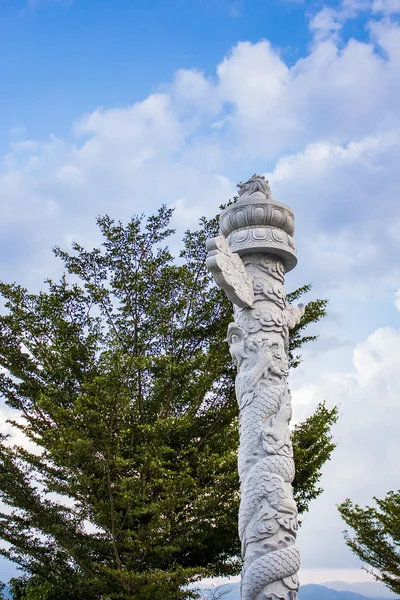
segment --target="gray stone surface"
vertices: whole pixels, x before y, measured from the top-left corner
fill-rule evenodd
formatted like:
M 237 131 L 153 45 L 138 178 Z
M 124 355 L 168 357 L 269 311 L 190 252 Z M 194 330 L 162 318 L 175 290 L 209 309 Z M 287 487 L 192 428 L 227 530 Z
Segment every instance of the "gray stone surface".
M 238 463 L 241 488 L 241 499 L 239 517 L 239 532 L 244 562 L 241 584 L 241 600 L 296 600 L 298 588 L 299 551 L 295 544 L 297 525 L 297 509 L 293 498 L 292 483 L 294 476 L 293 452 L 289 424 L 291 417 L 291 395 L 287 384 L 288 366 L 288 331 L 298 323 L 304 311 L 302 306 L 295 308 L 288 303 L 284 286 L 284 274 L 297 264 L 296 251 L 292 237 L 294 230 L 294 217 L 290 208 L 274 200 L 267 181 L 263 177 L 255 175 L 247 182 L 239 184 L 239 200 L 221 212 L 220 225 L 221 235 L 207 242 L 208 255 L 207 264 L 218 285 L 223 288 L 233 304 L 234 322 L 229 325 L 227 336 L 231 354 L 237 366 L 236 393 L 240 413 L 240 441 Z
M 375 600 L 388 600 L 387 590 L 374 583 L 369 584 L 371 585 L 368 592 L 355 592 L 350 589 L 353 585 L 356 589 L 359 585 L 362 589 L 363 583 L 348 584 L 341 582 L 333 582 L 341 584 L 346 589 L 338 591 L 334 589 L 330 589 L 328 585 L 323 584 L 319 585 L 311 584 L 300 586 L 298 596 L 299 600 L 371 600 L 371 598 Z M 228 583 L 211 590 L 205 590 L 201 595 L 202 600 L 240 600 L 240 585 L 235 583 L 233 584 Z M 400 600 L 394 593 L 389 597 L 395 600 Z

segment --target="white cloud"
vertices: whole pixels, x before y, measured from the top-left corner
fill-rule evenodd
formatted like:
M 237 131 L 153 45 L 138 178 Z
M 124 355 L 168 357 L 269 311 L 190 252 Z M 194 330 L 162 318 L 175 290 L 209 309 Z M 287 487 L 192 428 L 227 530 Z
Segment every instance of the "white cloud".
M 39 149 L 39 144 L 37 141 L 33 140 L 22 140 L 14 142 L 10 146 L 12 151 L 17 152 L 23 152 L 32 153 Z
M 372 8 L 373 12 L 377 13 L 381 12 L 387 14 L 396 13 L 400 13 L 400 0 L 374 0 L 372 4 Z
M 326 290 L 349 286 L 358 294 L 365 294 L 368 285 L 370 294 L 374 294 L 379 280 L 379 285 L 393 287 L 400 278 L 399 264 L 397 259 L 399 240 L 397 233 L 398 215 L 396 206 L 400 188 L 400 180 L 397 176 L 395 164 L 400 155 L 400 131 L 394 130 L 371 136 L 343 145 L 322 141 L 309 144 L 299 153 L 282 157 L 268 176 L 277 197 L 294 208 L 297 219 L 297 243 L 299 252 L 314 280 L 324 284 Z
M 314 33 L 315 39 L 319 42 L 327 38 L 335 38 L 342 27 L 342 23 L 338 19 L 339 15 L 337 11 L 329 7 L 325 7 L 314 15 L 310 21 L 309 28 Z
M 195 226 L 202 213 L 211 216 L 235 191 L 234 183 L 257 170 L 269 173 L 275 197 L 293 207 L 296 217 L 299 266 L 289 278 L 289 288 L 313 280 L 317 295 L 350 299 L 340 310 L 351 310 L 349 301 L 373 299 L 379 295 L 389 303 L 400 278 L 398 255 L 400 220 L 397 207 L 400 190 L 400 84 L 398 76 L 400 27 L 390 22 L 376 20 L 370 27 L 371 39 L 365 42 L 351 40 L 345 45 L 330 38 L 313 43 L 307 55 L 289 67 L 268 41 L 238 43 L 216 68 L 216 77 L 207 77 L 195 70 L 179 70 L 168 86 L 129 107 L 99 108 L 76 119 L 70 139 L 60 139 L 50 136 L 44 141 L 29 140 L 26 131 L 21 145 L 12 146 L 0 166 L 1 249 L 9 258 L 2 266 L 0 278 L 21 280 L 35 286 L 58 268 L 49 248 L 71 239 L 99 241 L 94 216 L 107 212 L 116 218 L 127 219 L 132 213 L 151 212 L 163 202 L 175 207 L 174 225 L 181 230 Z M 338 346 L 353 338 L 364 318 L 358 310 L 346 329 L 326 331 L 327 338 L 336 338 Z M 349 2 L 340 9 L 348 14 L 361 7 Z
M 39 448 L 35 443 L 28 439 L 21 429 L 9 422 L 10 421 L 14 421 L 20 425 L 24 425 L 26 423 L 24 419 L 17 414 L 14 410 L 7 407 L 3 403 L 0 407 L 0 412 L 1 432 L 3 435 L 10 436 L 5 445 L 11 445 L 15 444 L 23 447 L 33 454 L 39 454 Z
M 19 126 L 12 128 L 9 133 L 10 135 L 11 136 L 17 136 L 22 135 L 26 133 L 26 131 L 25 127 L 21 126 Z
M 398 468 L 398 457 L 400 453 L 400 439 L 398 435 L 398 425 L 400 417 L 400 380 L 398 376 L 400 348 L 400 331 L 389 327 L 378 329 L 355 347 L 353 357 L 354 368 L 352 372 L 323 374 L 315 377 L 315 369 L 305 363 L 302 367 L 304 382 L 298 387 L 292 385 L 295 413 L 303 414 L 319 401 L 325 398 L 329 406 L 340 405 L 340 418 L 334 430 L 334 437 L 338 444 L 331 461 L 325 468 L 321 483 L 326 492 L 313 504 L 312 511 L 306 517 L 299 536 L 299 543 L 303 549 L 303 564 L 304 568 L 330 565 L 334 568 L 358 567 L 358 561 L 345 547 L 342 532 L 345 526 L 334 506 L 349 497 L 355 502 L 365 505 L 373 503 L 373 496 L 384 497 L 388 491 L 400 488 L 400 478 Z M 308 397 L 308 406 L 303 402 Z
M 71 196 L 70 186 L 85 185 L 85 202 L 95 213 L 110 201 L 105 196 L 111 192 L 118 203 L 132 201 L 137 188 L 143 187 L 151 172 L 167 177 L 163 188 L 166 192 L 194 174 L 206 172 L 230 177 L 242 170 L 254 171 L 253 164 L 279 163 L 274 172 L 279 181 L 294 175 L 294 163 L 298 164 L 296 178 L 317 176 L 320 169 L 329 169 L 339 179 L 343 169 L 357 161 L 368 176 L 375 175 L 376 166 L 368 158 L 386 150 L 394 155 L 398 150 L 398 120 L 397 29 L 385 23 L 373 28 L 374 40 L 389 54 L 386 61 L 371 44 L 350 41 L 341 51 L 332 39 L 316 44 L 308 55 L 289 68 L 266 40 L 257 44 L 239 43 L 217 68 L 217 79 L 212 82 L 196 71 L 179 71 L 170 86 L 162 93 L 154 94 L 130 107 L 110 109 L 98 109 L 78 120 L 75 129 L 76 141 L 49 139 L 24 164 L 22 156 L 11 155 L 15 163 L 2 176 L 25 180 L 31 196 L 33 188 L 41 195 L 49 193 L 65 206 Z M 157 185 L 154 176 L 149 192 L 154 206 L 157 202 Z M 175 200 L 183 195 L 174 189 L 171 200 Z M 172 169 L 176 185 L 167 176 Z
M 372 5 L 374 0 L 343 0 L 341 4 L 340 8 L 347 17 L 348 18 L 355 16 L 358 12 L 369 11 L 372 9 Z

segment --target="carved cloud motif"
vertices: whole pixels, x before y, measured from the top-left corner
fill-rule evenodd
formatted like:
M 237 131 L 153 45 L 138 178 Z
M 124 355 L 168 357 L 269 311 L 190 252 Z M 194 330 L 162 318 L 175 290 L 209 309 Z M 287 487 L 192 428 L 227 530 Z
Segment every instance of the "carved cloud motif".
M 206 263 L 208 268 L 212 273 L 217 284 L 223 289 L 230 300 L 240 308 L 252 307 L 254 300 L 254 295 L 252 279 L 246 272 L 243 262 L 238 254 L 233 253 L 227 241 L 222 235 L 218 237 L 207 240 L 207 247 L 208 253 Z

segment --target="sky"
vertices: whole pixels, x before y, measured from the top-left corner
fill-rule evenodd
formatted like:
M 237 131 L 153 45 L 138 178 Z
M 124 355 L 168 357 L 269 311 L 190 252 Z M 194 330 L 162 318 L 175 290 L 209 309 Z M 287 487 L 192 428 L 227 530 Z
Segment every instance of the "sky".
M 173 220 L 178 235 L 171 245 L 177 252 L 181 233 L 188 228 L 195 228 L 201 215 L 212 216 L 236 191 L 236 183 L 257 172 L 267 175 L 275 198 L 291 206 L 295 214 L 299 266 L 287 276 L 288 291 L 310 282 L 314 286 L 308 298 L 329 298 L 328 317 L 313 330 L 320 338 L 303 351 L 303 363 L 290 375 L 295 422 L 310 416 L 320 400 L 340 407 L 340 419 L 333 432 L 338 445 L 321 478 L 324 494 L 312 504 L 298 534 L 305 583 L 333 580 L 333 572 L 350 581 L 365 579 L 360 563 L 345 545 L 336 505 L 348 497 L 366 506 L 392 489 L 399 489 L 400 353 L 400 0 L 344 0 L 336 2 L 281 0 L 0 0 L 0 281 L 18 281 L 36 292 L 47 277 L 57 277 L 61 268 L 50 249 L 56 245 L 68 250 L 73 239 L 90 247 L 100 242 L 95 216 L 106 214 L 125 221 L 133 214 L 154 212 L 163 203 L 175 208 Z M 0 580 L 14 574 L 11 566 L 3 561 L 0 565 Z M 2 421 L 9 415 L 2 407 Z

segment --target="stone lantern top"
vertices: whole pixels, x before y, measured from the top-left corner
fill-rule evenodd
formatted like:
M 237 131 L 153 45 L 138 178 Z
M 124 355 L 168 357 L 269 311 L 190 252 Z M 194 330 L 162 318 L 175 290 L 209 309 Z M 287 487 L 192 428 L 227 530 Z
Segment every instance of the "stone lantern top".
M 264 196 L 266 201 L 273 201 L 272 194 L 268 180 L 264 176 L 255 174 L 246 182 L 240 182 L 236 185 L 239 189 L 239 196 L 246 195 L 252 195 L 256 193 L 261 194 L 261 200 L 264 201 Z
M 268 253 L 278 256 L 282 261 L 286 271 L 293 269 L 297 263 L 295 244 L 292 237 L 294 232 L 294 216 L 292 210 L 286 205 L 277 201 L 273 198 L 269 183 L 264 176 L 254 174 L 248 181 L 239 183 L 239 200 L 223 210 L 220 216 L 220 228 L 222 235 L 226 237 L 233 252 L 237 252 L 241 256 L 251 253 Z

